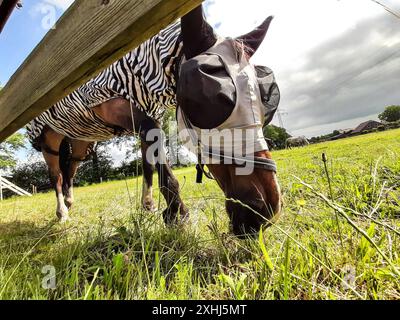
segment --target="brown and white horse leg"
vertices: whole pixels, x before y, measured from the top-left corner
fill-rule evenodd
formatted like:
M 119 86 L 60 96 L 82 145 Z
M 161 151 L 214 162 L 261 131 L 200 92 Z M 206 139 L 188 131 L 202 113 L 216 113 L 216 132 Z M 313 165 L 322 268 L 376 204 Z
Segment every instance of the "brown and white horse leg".
M 144 113 L 134 106 L 131 107 L 129 101 L 121 98 L 116 98 L 93 108 L 97 115 L 110 125 L 116 126 L 130 130 L 135 129 L 134 131 L 140 134 L 142 141 L 142 150 L 147 162 L 154 164 L 153 159 L 147 157 L 149 149 L 157 149 L 161 151 L 160 157 L 166 158 L 163 148 L 158 146 L 163 145 L 163 141 L 155 141 L 151 139 L 147 139 L 149 131 L 161 132 L 160 126 L 155 121 L 151 119 Z M 179 184 L 177 180 L 174 176 L 167 162 L 161 164 L 157 162 L 156 166 L 159 176 L 159 180 L 160 190 L 166 200 L 168 208 L 163 212 L 164 221 L 169 224 L 178 222 L 178 213 L 182 220 L 188 216 L 188 211 L 181 199 L 179 193 Z M 151 183 L 149 178 L 147 182 L 149 187 L 145 189 L 145 194 L 149 196 Z M 160 134 L 155 134 L 155 136 L 160 136 Z
M 146 143 L 142 138 L 141 142 L 142 160 L 143 175 L 142 190 L 142 204 L 144 209 L 148 211 L 152 212 L 156 211 L 156 208 L 153 197 L 153 176 L 155 169 L 154 165 L 149 162 L 146 156 L 147 147 Z
M 56 193 L 57 202 L 57 206 L 56 213 L 58 217 L 62 223 L 66 222 L 69 218 L 68 209 L 64 202 L 63 187 L 63 175 L 60 167 L 59 158 L 59 154 L 60 146 L 64 138 L 62 135 L 57 133 L 52 130 L 48 129 L 43 135 L 42 140 L 42 152 L 49 169 L 49 176 Z
M 179 222 L 184 222 L 188 219 L 189 215 L 189 211 L 184 204 L 180 196 L 180 188 L 179 183 L 168 164 L 157 164 L 156 166 L 158 171 L 159 181 L 160 190 L 164 197 L 167 203 L 167 209 L 163 213 L 164 222 L 168 225 L 175 224 Z
M 70 140 L 72 152 L 68 160 L 67 167 L 67 172 L 64 173 L 64 189 L 64 197 L 65 203 L 68 209 L 72 209 L 71 208 L 74 202 L 73 181 L 75 177 L 80 164 L 84 161 L 87 156 L 87 151 L 91 143 L 83 141 L 75 140 Z
M 180 222 L 184 222 L 188 217 L 188 211 L 180 196 L 180 189 L 179 184 L 166 160 L 165 151 L 163 147 L 163 141 L 160 140 L 162 136 L 160 128 L 156 122 L 150 119 L 146 119 L 141 125 L 141 130 L 140 134 L 142 141 L 142 153 L 146 159 L 148 161 L 156 166 L 158 173 L 160 190 L 166 200 L 167 208 L 163 213 L 164 222 L 168 225 L 174 224 Z

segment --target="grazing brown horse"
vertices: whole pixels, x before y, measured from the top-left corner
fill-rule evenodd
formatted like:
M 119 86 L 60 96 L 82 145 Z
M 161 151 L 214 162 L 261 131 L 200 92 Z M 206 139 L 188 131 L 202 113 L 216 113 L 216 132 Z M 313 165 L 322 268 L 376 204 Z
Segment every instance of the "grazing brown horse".
M 181 19 L 179 36 L 175 40 L 180 43 L 175 53 L 172 45 L 166 45 L 176 58 L 161 62 L 171 86 L 164 91 L 171 91 L 178 101 L 178 124 L 188 129 L 205 130 L 222 127 L 229 129 L 245 127 L 256 130 L 256 136 L 262 128 L 260 109 L 264 98 L 257 89 L 255 69 L 248 61 L 264 40 L 272 18 L 268 18 L 263 24 L 249 34 L 233 39 L 224 39 L 217 36 L 212 28 L 205 20 L 201 5 Z M 152 196 L 152 178 L 155 165 L 158 171 L 160 189 L 167 202 L 167 208 L 162 214 L 167 225 L 188 217 L 188 211 L 179 194 L 179 184 L 166 161 L 162 145 L 159 120 L 145 108 L 157 94 L 152 94 L 152 86 L 163 76 L 158 76 L 152 65 L 148 78 L 145 74 L 145 67 L 140 68 L 142 62 L 139 54 L 124 64 L 133 70 L 134 76 L 140 76 L 141 81 L 129 79 L 136 90 L 134 94 L 116 94 L 119 83 L 119 77 L 115 75 L 108 88 L 112 93 L 104 102 L 91 106 L 85 112 L 92 115 L 88 128 L 95 129 L 102 123 L 109 128 L 114 128 L 115 132 L 110 132 L 110 137 L 118 132 L 125 134 L 138 134 L 141 139 L 144 172 L 143 203 L 144 207 L 150 210 L 154 207 Z M 262 226 L 274 222 L 281 212 L 281 194 L 276 175 L 276 168 L 263 138 L 263 143 L 258 136 L 251 141 L 254 151 L 241 157 L 233 157 L 233 162 L 224 161 L 229 157 L 218 150 L 219 161 L 210 161 L 206 163 L 210 172 L 226 196 L 226 208 L 230 218 L 233 232 L 237 235 L 250 234 L 258 231 Z M 50 121 L 43 128 L 39 137 L 35 141 L 36 147 L 41 150 L 50 169 L 50 175 L 55 188 L 58 201 L 57 216 L 64 221 L 68 218 L 68 210 L 73 202 L 73 178 L 80 162 L 86 157 L 88 149 L 96 137 L 80 139 L 76 132 L 68 136 L 62 126 L 58 129 Z M 245 175 L 238 174 L 238 168 L 243 167 L 243 162 L 254 166 L 253 170 Z M 199 147 L 199 157 L 212 158 L 212 153 Z M 87 101 L 86 94 L 88 85 L 79 94 L 80 101 Z M 68 108 L 68 121 L 74 121 L 73 110 Z M 56 105 L 51 112 L 53 119 L 58 117 Z M 117 65 L 109 68 L 109 73 L 114 74 Z M 165 100 L 163 95 L 155 105 Z M 64 99 L 65 104 L 74 97 Z M 240 142 L 238 147 L 242 147 L 246 142 Z M 204 145 L 204 141 L 199 141 L 199 145 Z M 151 151 L 155 145 L 156 152 Z M 150 74 L 155 77 L 149 80 Z

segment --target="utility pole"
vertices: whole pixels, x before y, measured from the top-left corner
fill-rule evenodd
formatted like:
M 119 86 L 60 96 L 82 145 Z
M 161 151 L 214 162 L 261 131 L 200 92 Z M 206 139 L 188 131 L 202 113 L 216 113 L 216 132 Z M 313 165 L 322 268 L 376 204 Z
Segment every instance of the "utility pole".
M 279 126 L 282 128 L 284 128 L 283 117 L 281 116 L 285 116 L 289 114 L 288 113 L 285 109 L 280 109 L 282 110 L 278 110 L 277 114 L 279 122 Z

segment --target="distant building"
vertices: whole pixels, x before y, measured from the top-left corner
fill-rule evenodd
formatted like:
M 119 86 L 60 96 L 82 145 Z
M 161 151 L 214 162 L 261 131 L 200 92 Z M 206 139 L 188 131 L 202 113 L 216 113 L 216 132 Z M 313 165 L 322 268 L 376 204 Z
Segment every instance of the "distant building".
M 370 131 L 371 130 L 376 129 L 382 125 L 382 123 L 372 120 L 360 124 L 356 129 L 353 130 L 352 134 L 355 135 L 360 134 L 366 131 Z
M 350 128 L 346 129 L 342 129 L 338 130 L 340 134 L 348 134 L 352 132 L 353 132 L 354 128 Z
M 342 139 L 352 136 L 357 135 L 359 135 L 363 133 L 380 127 L 384 124 L 373 120 L 371 120 L 360 124 L 359 126 L 354 129 L 348 129 L 338 130 L 339 134 L 330 138 L 331 141 Z
M 346 138 L 350 136 L 351 136 L 352 133 L 354 129 L 340 129 L 342 130 L 338 130 L 339 134 L 329 139 L 332 141 Z

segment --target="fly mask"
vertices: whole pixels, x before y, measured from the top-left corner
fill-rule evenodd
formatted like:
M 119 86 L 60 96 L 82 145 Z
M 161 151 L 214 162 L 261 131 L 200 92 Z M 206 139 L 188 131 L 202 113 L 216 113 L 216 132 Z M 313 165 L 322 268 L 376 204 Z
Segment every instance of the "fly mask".
M 276 172 L 276 163 L 272 160 L 253 156 L 256 152 L 269 150 L 263 134 L 263 127 L 271 121 L 278 107 L 280 99 L 280 93 L 273 73 L 269 68 L 251 65 L 243 53 L 238 53 L 237 42 L 232 39 L 224 39 L 220 38 L 215 45 L 205 52 L 181 64 L 177 93 L 178 104 L 177 117 L 180 138 L 193 151 L 198 154 L 199 165 L 202 169 L 205 164 L 235 164 L 239 166 L 248 165 Z M 206 105 L 214 109 L 231 106 L 232 111 L 228 118 L 211 130 L 198 127 L 189 118 L 185 109 L 189 105 L 194 106 L 200 110 Z M 204 117 L 212 118 L 213 114 L 203 114 Z

